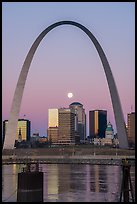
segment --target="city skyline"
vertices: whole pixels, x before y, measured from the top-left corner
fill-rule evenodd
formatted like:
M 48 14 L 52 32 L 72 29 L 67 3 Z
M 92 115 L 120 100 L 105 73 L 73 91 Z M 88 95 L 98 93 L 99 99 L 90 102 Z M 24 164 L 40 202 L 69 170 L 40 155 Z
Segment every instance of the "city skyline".
M 56 108 L 60 106 L 65 107 L 75 101 L 82 103 L 86 111 L 87 119 L 89 110 L 98 109 L 106 109 L 108 112 L 108 119 L 112 124 L 115 129 L 114 115 L 106 81 L 101 65 L 100 61 L 96 55 L 96 52 L 94 48 L 83 33 L 74 28 L 67 26 L 62 26 L 61 28 L 51 32 L 45 39 L 37 52 L 37 56 L 35 56 L 30 69 L 31 75 L 28 76 L 22 103 L 20 117 L 24 115 L 30 120 L 32 121 L 32 131 L 38 130 L 42 135 L 46 132 L 48 125 L 47 117 L 48 117 L 48 108 Z M 104 20 L 106 20 L 105 9 L 104 4 L 84 3 L 47 3 L 3 3 L 3 10 L 3 78 L 2 76 L 3 84 L 3 120 L 8 119 L 12 99 L 19 74 L 27 52 L 34 40 L 36 35 L 41 32 L 42 29 L 59 20 L 65 20 L 69 18 L 75 20 L 78 16 L 73 13 L 74 9 L 79 13 L 82 8 L 82 4 L 84 5 L 83 9 L 88 9 L 87 5 L 91 5 L 90 9 L 92 10 L 95 5 L 97 10 L 101 9 L 104 16 Z M 81 16 L 77 20 L 87 26 L 97 37 L 97 38 L 103 47 L 107 57 L 116 82 L 121 102 L 125 120 L 127 123 L 127 113 L 131 112 L 131 105 L 134 111 L 135 96 L 134 93 L 134 74 L 135 70 L 134 63 L 134 3 L 106 3 L 110 9 L 119 11 L 118 13 L 120 16 L 120 9 L 123 11 L 121 18 L 119 22 L 114 21 L 114 28 L 112 28 L 109 21 L 106 26 L 107 30 L 100 29 L 99 26 L 102 21 L 102 18 L 100 24 L 97 18 L 94 24 L 87 20 L 87 15 L 85 15 L 85 23 Z M 48 6 L 43 8 L 43 16 L 47 8 L 50 10 L 56 10 L 56 13 L 50 19 L 46 20 L 41 19 L 36 25 L 32 23 L 33 27 L 33 31 L 29 26 L 33 16 L 36 5 L 40 5 L 36 8 L 40 11 L 41 5 L 46 5 Z M 29 20 L 28 24 L 23 18 L 21 22 L 22 24 L 21 29 L 16 30 L 21 19 L 15 19 L 15 17 L 19 11 L 19 10 L 27 14 Z M 122 32 L 114 29 L 120 29 L 120 22 L 124 30 L 129 26 L 130 27 L 122 38 Z M 67 15 L 63 12 L 59 15 L 59 10 L 64 6 L 68 12 Z M 114 45 L 109 35 L 116 30 L 113 39 L 117 46 Z M 28 29 L 23 31 L 23 37 L 21 34 L 22 26 L 28 26 Z M 67 94 L 71 92 L 75 95 L 68 99 Z M 125 16 L 127 19 L 125 25 L 123 19 Z M 12 43 L 16 43 L 12 52 Z M 30 7 L 32 10 L 31 14 L 28 12 Z M 116 17 L 114 14 L 109 16 L 112 18 Z M 13 36 L 14 31 L 17 30 L 17 34 Z M 71 13 L 69 8 L 73 8 Z M 16 26 L 12 23 L 16 21 Z M 11 36 L 7 32 L 9 29 Z M 14 67 L 12 72 L 10 67 Z M 9 18 L 12 13 L 12 17 L 10 20 Z M 124 5 L 124 9 L 122 10 L 122 5 Z M 41 15 L 39 12 L 38 14 L 39 18 Z M 128 47 L 128 52 L 126 51 L 126 47 Z M 112 4 L 115 5 L 112 9 Z M 11 23 L 10 27 L 7 26 Z M 106 35 L 106 31 L 109 33 Z M 58 69 L 56 72 L 56 66 Z M 124 72 L 124 78 L 122 75 Z M 54 55 L 54 60 L 52 60 Z
M 48 137 L 48 136 L 47 132 L 49 127 L 58 127 L 58 119 L 57 114 L 58 116 L 58 111 L 62 109 L 70 109 L 71 104 L 76 104 L 78 103 L 79 105 L 79 102 L 74 102 L 68 105 L 70 106 L 67 107 L 61 107 L 60 105 L 60 108 L 53 108 L 48 109 L 48 123 L 46 131 L 46 134 L 40 135 L 40 132 L 38 131 L 34 131 L 31 129 L 30 128 L 31 134 L 32 137 L 33 135 L 34 134 L 39 134 L 40 137 L 46 137 L 44 136 Z M 93 110 L 89 110 L 88 116 L 90 117 L 90 112 L 106 112 L 106 119 L 108 118 L 107 115 L 107 110 L 99 109 L 95 109 Z M 91 123 L 89 119 L 88 117 L 88 123 L 89 123 L 88 125 L 86 121 L 86 133 L 88 129 L 89 134 L 86 134 L 86 139 L 89 135 L 90 137 L 90 123 Z M 29 117 L 28 119 L 25 114 L 23 117 L 18 119 L 20 122 L 20 120 L 23 121 L 29 121 Z M 134 114 L 136 113 L 132 111 L 129 113 L 127 113 L 127 120 L 126 127 L 128 126 L 129 118 L 128 118 L 130 114 Z M 106 122 L 108 126 L 110 123 L 113 127 L 113 125 L 110 120 L 107 120 Z M 3 122 L 8 121 L 6 118 L 4 121 L 3 119 Z M 50 113 L 51 112 L 53 116 L 51 118 Z M 116 134 L 118 133 L 114 131 L 114 130 L 113 128 L 114 133 Z M 96 124 L 92 123 L 93 126 Z M 81 104 L 82 106 L 84 105 L 82 104 Z M 19 132 L 19 127 L 18 130 Z M 86 120 L 87 122 L 87 119 Z

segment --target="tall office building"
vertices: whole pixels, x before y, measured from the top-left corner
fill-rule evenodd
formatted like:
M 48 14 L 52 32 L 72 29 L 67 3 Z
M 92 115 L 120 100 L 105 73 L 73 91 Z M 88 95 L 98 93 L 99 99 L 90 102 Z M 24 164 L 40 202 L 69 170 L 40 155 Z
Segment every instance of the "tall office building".
M 60 108 L 59 111 L 59 137 L 58 142 L 59 144 L 63 144 L 68 145 L 75 144 L 75 111 L 73 109 L 65 108 Z
M 135 144 L 135 112 L 130 112 L 132 113 L 127 114 L 127 128 L 128 138 L 129 144 L 132 144 L 130 143 Z
M 66 108 L 62 108 L 58 109 L 49 109 L 48 112 L 48 128 L 47 132 L 48 136 L 48 140 L 53 144 L 61 144 L 68 145 L 75 144 L 79 144 L 80 137 L 79 136 L 77 130 L 78 126 L 77 121 L 77 116 L 74 109 Z
M 89 134 L 91 138 L 97 138 L 95 137 L 104 138 L 105 136 L 105 132 L 107 125 L 107 111 L 105 110 L 91 110 L 93 111 L 89 111 Z
M 17 141 L 22 141 L 20 140 L 28 141 L 30 140 L 31 128 L 31 122 L 29 120 L 25 119 L 19 119 L 18 121 L 18 125 L 17 129 L 16 138 Z M 3 140 L 4 142 L 7 127 L 8 121 L 9 120 L 4 120 L 3 123 Z
M 47 133 L 48 137 L 48 141 L 52 143 L 53 144 L 58 144 L 58 127 L 49 127 Z
M 48 112 L 48 132 L 47 130 L 48 137 L 48 141 L 52 143 L 53 144 L 57 144 L 58 142 L 58 125 L 59 127 L 58 119 L 59 115 L 58 117 L 58 109 L 49 109 Z
M 74 102 L 70 104 L 69 107 L 69 108 L 74 110 L 75 112 L 75 130 L 80 137 L 80 142 L 83 143 L 85 142 L 86 136 L 86 118 L 85 109 L 84 109 L 82 104 L 78 102 Z
M 48 127 L 58 127 L 58 109 L 48 109 Z

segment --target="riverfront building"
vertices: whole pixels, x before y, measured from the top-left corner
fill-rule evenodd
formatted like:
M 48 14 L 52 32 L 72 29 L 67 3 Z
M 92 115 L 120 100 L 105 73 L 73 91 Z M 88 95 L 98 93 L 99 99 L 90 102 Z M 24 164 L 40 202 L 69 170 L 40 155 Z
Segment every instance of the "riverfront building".
M 47 132 L 48 136 L 48 141 L 52 143 L 53 144 L 58 144 L 58 134 L 59 130 L 58 132 L 58 127 L 49 127 Z
M 105 133 L 107 125 L 107 111 L 105 110 L 91 110 L 93 111 L 89 111 L 89 134 L 91 138 L 103 138 L 105 137 Z
M 47 132 L 48 136 L 48 141 L 52 143 L 53 144 L 57 144 L 58 142 L 58 129 L 59 125 L 58 121 L 59 117 L 58 113 L 58 109 L 49 109 L 48 112 L 48 128 Z
M 66 108 L 61 108 L 59 109 L 49 109 L 48 112 L 48 128 L 47 132 L 48 136 L 48 141 L 52 143 L 53 144 L 58 144 L 69 145 L 73 144 L 78 143 L 78 138 L 79 138 L 77 134 L 76 133 L 75 128 L 77 125 L 75 122 L 75 111 L 74 109 Z
M 86 135 L 86 118 L 85 109 L 84 109 L 82 104 L 78 102 L 74 102 L 70 104 L 69 107 L 71 109 L 75 110 L 75 130 L 80 137 L 80 141 L 81 143 L 85 143 Z
M 18 125 L 16 135 L 16 141 L 30 141 L 31 129 L 31 122 L 29 120 L 25 119 L 19 119 L 18 121 Z M 4 120 L 3 123 L 3 142 L 5 137 L 5 136 L 8 123 L 8 120 Z
M 59 110 L 59 136 L 58 143 L 61 144 L 68 145 L 68 144 L 72 145 L 70 144 L 75 144 L 75 111 L 72 109 L 66 108 L 62 108 L 60 109 Z
M 114 137 L 114 132 L 112 124 L 109 122 L 107 125 L 107 127 L 105 133 L 105 138 L 108 139 L 113 139 Z
M 58 127 L 58 109 L 48 109 L 48 127 Z
M 105 138 L 102 138 L 101 141 L 101 145 L 112 145 L 113 143 L 114 136 L 114 132 L 112 124 L 109 122 L 107 125 L 107 127 L 105 133 Z
M 135 112 L 130 112 L 132 113 L 128 113 L 127 116 L 127 128 L 128 138 L 129 144 L 135 144 Z

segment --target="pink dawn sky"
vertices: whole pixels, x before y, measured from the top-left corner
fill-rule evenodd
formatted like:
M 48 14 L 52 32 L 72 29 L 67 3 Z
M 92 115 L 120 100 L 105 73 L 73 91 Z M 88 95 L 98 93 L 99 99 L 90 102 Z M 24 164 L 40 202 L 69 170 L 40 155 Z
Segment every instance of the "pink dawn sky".
M 9 118 L 10 109 L 17 81 L 25 58 L 32 44 L 40 33 L 48 26 L 58 21 L 67 20 L 75 21 L 82 24 L 90 30 L 100 43 L 107 57 L 109 63 L 116 83 L 120 98 L 126 124 L 127 122 L 127 113 L 135 110 L 135 44 L 135 6 L 134 2 L 75 2 L 20 2 L 3 2 L 2 5 L 2 119 L 4 120 Z M 31 133 L 38 131 L 42 137 L 47 134 L 48 120 L 48 108 L 54 108 L 67 107 L 74 101 L 82 103 L 85 109 L 87 117 L 87 136 L 88 134 L 88 126 L 89 110 L 102 109 L 107 110 L 108 119 L 113 125 L 116 133 L 115 121 L 109 92 L 105 74 L 98 54 L 93 44 L 86 34 L 78 28 L 70 25 L 64 25 L 54 29 L 47 34 L 39 46 L 34 56 L 28 75 L 21 106 L 20 118 L 23 118 L 25 114 L 27 119 L 31 120 L 32 128 Z M 69 99 L 66 94 L 71 92 L 75 95 Z

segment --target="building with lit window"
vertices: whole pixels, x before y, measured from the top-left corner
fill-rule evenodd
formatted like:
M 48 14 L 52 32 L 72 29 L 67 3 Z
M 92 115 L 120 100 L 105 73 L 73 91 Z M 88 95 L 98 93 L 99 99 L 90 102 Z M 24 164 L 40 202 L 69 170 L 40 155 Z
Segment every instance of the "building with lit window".
M 127 128 L 128 138 L 129 144 L 135 144 L 135 112 L 130 112 L 132 113 L 127 114 Z
M 53 144 L 58 144 L 58 127 L 49 127 L 47 132 L 48 136 L 48 141 L 52 143 Z
M 91 138 L 103 138 L 105 137 L 105 133 L 107 125 L 107 111 L 105 110 L 91 110 L 93 111 L 89 111 L 89 134 Z
M 67 108 L 60 108 L 59 111 L 59 136 L 58 143 L 61 144 L 67 145 L 71 145 L 75 144 L 75 110 Z
M 58 127 L 59 125 L 58 120 L 59 116 L 58 113 L 58 109 L 48 109 L 48 128 L 47 132 L 48 136 L 48 141 L 52 143 L 53 144 L 57 144 L 58 142 Z
M 48 127 L 58 127 L 58 109 L 48 109 Z
M 75 110 L 71 108 L 62 108 L 58 109 L 49 109 L 48 112 L 48 128 L 47 132 L 48 136 L 48 141 L 55 145 L 57 144 L 60 145 L 68 145 L 79 144 L 80 142 L 80 137 L 77 130 L 78 124 L 76 118 L 77 115 Z
M 16 141 L 30 141 L 31 129 L 31 122 L 29 120 L 25 119 L 19 119 L 18 122 L 17 130 L 16 135 Z M 3 142 L 5 137 L 8 121 L 8 120 L 4 120 L 3 123 Z
M 85 143 L 86 135 L 86 118 L 85 109 L 84 109 L 82 104 L 78 102 L 74 102 L 70 104 L 69 107 L 71 109 L 75 110 L 75 130 L 80 137 L 80 141 L 81 143 Z

